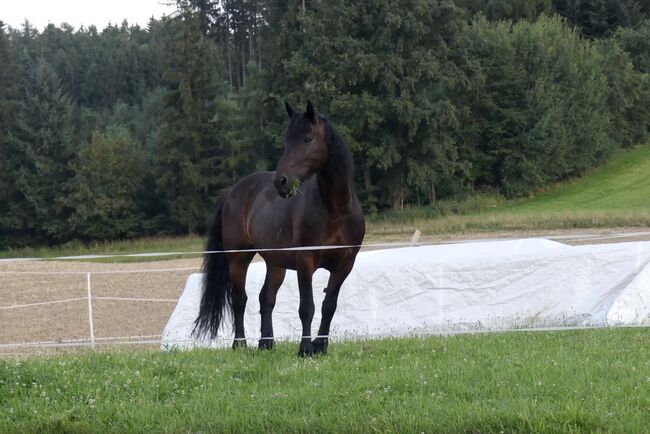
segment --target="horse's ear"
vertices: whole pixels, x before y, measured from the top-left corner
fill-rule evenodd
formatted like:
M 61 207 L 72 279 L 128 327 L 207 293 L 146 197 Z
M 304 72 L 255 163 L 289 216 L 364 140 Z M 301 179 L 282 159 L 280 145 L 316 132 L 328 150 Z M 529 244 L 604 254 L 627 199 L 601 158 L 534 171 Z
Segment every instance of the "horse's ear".
M 308 99 L 307 103 L 306 114 L 309 120 L 313 123 L 315 123 L 316 117 L 316 112 L 311 101 Z
M 293 116 L 295 113 L 295 112 L 288 102 L 285 101 L 285 107 L 288 114 L 289 118 L 293 118 Z

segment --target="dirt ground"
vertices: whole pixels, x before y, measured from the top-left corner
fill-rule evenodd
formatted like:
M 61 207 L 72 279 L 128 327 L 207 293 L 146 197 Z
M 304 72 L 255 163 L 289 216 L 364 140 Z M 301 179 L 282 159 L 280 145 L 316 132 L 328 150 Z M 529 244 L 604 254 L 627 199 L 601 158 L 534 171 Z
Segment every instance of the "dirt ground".
M 88 294 L 88 275 L 89 271 L 92 296 L 93 330 L 96 341 L 102 346 L 112 341 L 108 338 L 152 339 L 158 339 L 176 304 L 188 276 L 199 270 L 201 258 L 192 258 L 123 264 L 59 261 L 0 261 L 0 355 L 62 351 L 58 346 L 10 346 L 17 343 L 53 342 L 64 343 L 71 340 L 87 340 L 90 336 Z M 637 230 L 609 229 L 541 232 L 474 234 L 463 236 L 421 237 L 420 244 L 432 244 L 515 238 L 544 237 L 572 245 L 650 240 L 650 230 Z M 101 297 L 152 299 L 158 300 L 108 300 Z M 52 304 L 34 304 L 57 300 L 71 300 Z M 371 239 L 366 243 L 386 241 Z M 258 289 L 250 288 L 249 296 Z
M 198 270 L 201 262 L 198 258 L 140 263 L 118 264 L 61 261 L 0 262 L 0 353 L 33 350 L 25 347 L 11 348 L 6 344 L 37 342 L 55 342 L 86 339 L 90 337 L 88 295 L 88 272 L 90 272 L 94 335 L 98 342 L 113 337 L 149 336 L 156 337 L 160 335 L 183 289 L 187 277 Z M 163 301 L 127 300 L 106 300 L 101 297 L 152 299 Z M 24 306 L 30 304 L 46 302 L 56 300 L 68 300 L 61 303 Z M 9 309 L 3 308 L 18 305 L 23 307 Z M 54 274 L 28 274 L 33 272 Z M 153 272 L 146 270 L 166 270 Z

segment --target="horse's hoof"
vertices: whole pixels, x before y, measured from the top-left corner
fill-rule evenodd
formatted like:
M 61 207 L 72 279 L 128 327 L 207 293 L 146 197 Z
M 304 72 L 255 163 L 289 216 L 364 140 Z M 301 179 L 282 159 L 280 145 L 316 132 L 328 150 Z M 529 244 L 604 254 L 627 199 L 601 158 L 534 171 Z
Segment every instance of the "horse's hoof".
M 240 339 L 242 340 L 234 340 L 232 346 L 233 349 L 242 348 L 246 348 L 247 346 L 247 341 L 244 339 Z
M 314 348 L 314 353 L 317 354 L 327 354 L 328 340 L 325 338 L 316 338 L 312 343 L 312 344 Z
M 260 339 L 258 345 L 258 349 L 263 350 L 270 350 L 273 348 L 274 344 L 274 340 L 272 339 Z
M 299 356 L 302 357 L 311 357 L 314 353 L 314 347 L 311 341 L 310 340 L 306 340 L 306 341 L 301 342 L 299 350 Z

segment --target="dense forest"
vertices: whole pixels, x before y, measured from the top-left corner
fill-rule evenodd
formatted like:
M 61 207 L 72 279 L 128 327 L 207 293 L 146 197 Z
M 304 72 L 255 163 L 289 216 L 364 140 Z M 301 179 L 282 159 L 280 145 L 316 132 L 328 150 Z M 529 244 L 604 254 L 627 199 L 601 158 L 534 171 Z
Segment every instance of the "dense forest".
M 287 124 L 283 101 L 302 108 L 308 98 L 329 117 L 345 137 L 355 156 L 358 190 L 367 213 L 489 192 L 511 197 L 527 195 L 555 181 L 574 176 L 602 163 L 618 149 L 646 140 L 650 129 L 650 0 L 372 0 L 361 2 L 336 0 L 177 0 L 177 12 L 142 27 L 123 23 L 102 29 L 51 25 L 39 31 L 26 22 L 19 29 L 0 24 L 0 247 L 111 239 L 165 233 L 191 233 L 205 230 L 219 197 L 241 177 L 255 170 L 272 170 L 282 151 L 282 133 Z

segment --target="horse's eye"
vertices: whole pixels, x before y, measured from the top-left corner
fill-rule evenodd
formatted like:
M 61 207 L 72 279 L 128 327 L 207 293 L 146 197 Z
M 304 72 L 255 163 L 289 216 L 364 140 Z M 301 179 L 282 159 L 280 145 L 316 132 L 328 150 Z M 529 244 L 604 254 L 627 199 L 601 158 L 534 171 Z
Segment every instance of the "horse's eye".
M 310 142 L 312 141 L 312 137 L 308 136 L 306 138 L 305 136 L 304 142 Z

